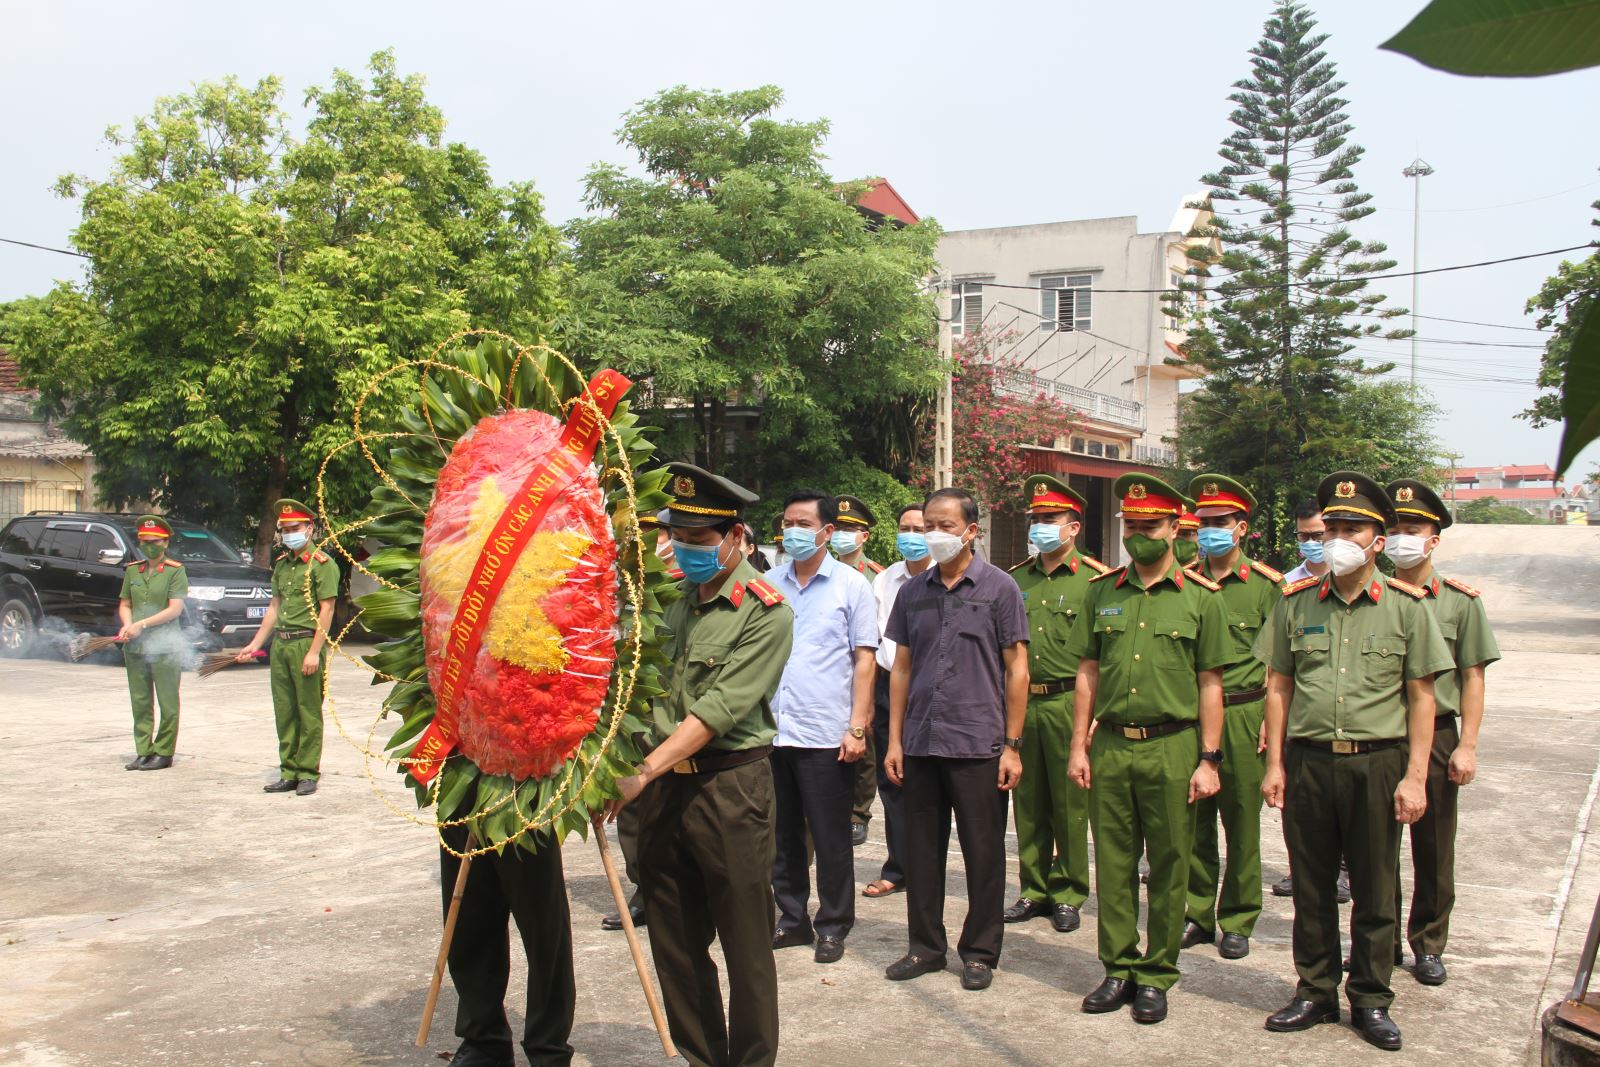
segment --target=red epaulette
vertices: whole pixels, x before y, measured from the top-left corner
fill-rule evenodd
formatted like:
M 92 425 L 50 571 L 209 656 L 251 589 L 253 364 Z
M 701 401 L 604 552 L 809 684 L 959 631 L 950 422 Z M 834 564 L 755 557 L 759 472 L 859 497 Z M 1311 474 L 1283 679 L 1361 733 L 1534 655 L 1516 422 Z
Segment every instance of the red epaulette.
M 1184 568 L 1183 573 L 1202 587 L 1214 592 L 1220 591 L 1221 586 L 1203 575 L 1196 570 Z
M 1080 554 L 1079 560 L 1089 566 L 1100 574 L 1104 574 L 1112 570 L 1109 566 L 1091 556 Z
M 1319 585 L 1323 579 L 1314 575 L 1299 580 L 1284 587 L 1282 594 L 1286 597 L 1307 589 L 1313 588 Z
M 182 567 L 183 563 L 179 560 L 170 558 L 164 558 L 162 563 L 166 563 L 176 567 Z
M 1472 598 L 1477 598 L 1481 596 L 1481 592 L 1475 588 L 1454 578 L 1446 577 L 1443 580 L 1445 584 L 1459 591 Z
M 312 558 L 315 562 L 322 563 L 330 562 L 330 557 L 319 549 L 313 552 Z
M 865 562 L 867 567 L 875 574 L 882 573 L 885 569 L 882 565 L 871 559 L 866 559 Z
M 1090 579 L 1091 583 L 1120 574 L 1126 570 L 1125 566 L 1122 567 L 1108 568 Z
M 1410 595 L 1419 600 L 1425 599 L 1427 591 L 1421 587 L 1391 576 L 1387 580 L 1388 585 Z
M 681 581 L 684 577 L 684 572 L 680 569 L 675 567 L 670 569 L 666 572 L 669 579 L 676 581 Z
M 1268 578 L 1275 583 L 1282 583 L 1284 576 L 1282 573 L 1267 565 L 1258 561 L 1250 560 L 1250 565 L 1255 571 Z
M 752 579 L 747 584 L 750 591 L 754 592 L 765 607 L 772 607 L 784 602 L 784 597 L 777 589 L 760 579 Z

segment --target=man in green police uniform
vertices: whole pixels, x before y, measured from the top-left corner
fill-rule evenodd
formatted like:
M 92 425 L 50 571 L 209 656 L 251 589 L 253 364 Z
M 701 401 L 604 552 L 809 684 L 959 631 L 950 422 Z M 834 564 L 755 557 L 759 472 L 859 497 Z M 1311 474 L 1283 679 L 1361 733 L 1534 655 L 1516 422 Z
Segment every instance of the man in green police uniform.
M 1122 502 L 1124 546 L 1133 563 L 1097 577 L 1091 583 L 1067 650 L 1078 662 L 1069 775 L 1081 788 L 1091 789 L 1090 818 L 1096 844 L 1099 953 L 1107 978 L 1082 1001 L 1085 1013 L 1110 1012 L 1131 1001 L 1134 1021 L 1157 1024 L 1167 1016 L 1166 992 L 1177 980 L 1195 802 L 1218 792 L 1222 715 L 1222 669 L 1233 655 L 1223 603 L 1214 584 L 1177 566 L 1170 544 L 1188 500 L 1157 477 L 1127 473 L 1113 485 Z M 1138 953 L 1139 858 L 1149 851 L 1147 950 Z
M 1084 497 L 1062 480 L 1043 473 L 1026 478 L 1022 488 L 1030 514 L 1029 540 L 1038 553 L 1009 571 L 1021 590 L 1029 619 L 1029 699 L 1020 755 L 1025 772 L 1013 795 L 1021 889 L 1020 899 L 1003 914 L 1009 924 L 1048 914 L 1057 932 L 1071 932 L 1080 926 L 1080 909 L 1089 892 L 1088 821 L 1089 794 L 1070 781 L 1064 756 L 1072 750 L 1072 702 L 1078 661 L 1066 648 L 1092 578 L 1110 569 L 1074 546 L 1088 505 Z
M 127 566 L 122 583 L 118 613 L 122 625 L 117 637 L 125 643 L 124 658 L 134 722 L 135 758 L 124 766 L 129 770 L 159 770 L 172 766 L 179 723 L 179 692 L 184 646 L 179 620 L 188 586 L 187 574 L 181 562 L 166 556 L 173 530 L 161 516 L 145 515 L 137 523 L 137 537 L 144 560 Z M 155 703 L 160 707 L 160 728 L 155 728 Z
M 834 533 L 830 539 L 830 546 L 841 561 L 861 574 L 871 583 L 885 570 L 884 566 L 865 556 L 864 548 L 876 523 L 875 516 L 867 504 L 855 496 L 844 494 L 833 498 L 837 514 Z M 859 846 L 865 842 L 872 813 L 872 804 L 877 792 L 876 755 L 874 748 L 874 739 L 869 729 L 866 738 L 866 752 L 854 765 L 854 794 L 852 808 L 852 845 Z
M 1199 547 L 1198 543 L 1200 523 L 1199 519 L 1191 512 L 1186 511 L 1179 516 L 1177 533 L 1173 542 L 1174 557 L 1180 566 L 1189 568 L 1199 559 Z
M 1345 988 L 1354 1027 L 1368 1042 L 1387 1051 L 1401 1048 L 1401 1032 L 1388 1013 L 1396 934 L 1397 861 L 1401 824 L 1416 822 L 1427 806 L 1426 781 L 1435 718 L 1434 675 L 1455 666 L 1419 588 L 1375 571 L 1385 528 L 1397 522 L 1393 504 L 1380 485 L 1356 472 L 1337 472 L 1324 479 L 1316 492 L 1325 523 L 1324 556 L 1332 573 L 1291 583 L 1258 640 L 1254 654 L 1268 665 L 1266 802 L 1282 809 L 1293 878 L 1294 919 L 1292 949 L 1299 980 L 1293 1001 L 1265 1020 L 1268 1031 L 1291 1032 L 1338 1020 L 1341 970 L 1337 882 L 1341 855 L 1348 864 L 1352 894 L 1350 977 Z
M 1456 666 L 1435 677 L 1436 720 L 1428 768 L 1426 812 L 1410 829 L 1414 887 L 1406 934 L 1415 955 L 1414 978 L 1426 985 L 1442 985 L 1448 976 L 1442 961 L 1455 897 L 1454 852 L 1460 788 L 1475 778 L 1477 741 L 1484 713 L 1485 668 L 1501 656 L 1477 589 L 1435 572 L 1431 558 L 1442 530 L 1453 524 L 1450 512 L 1435 492 L 1422 482 L 1406 479 L 1385 487 L 1395 504 L 1397 522 L 1390 527 L 1384 550 L 1396 567 L 1396 576 L 1422 589 Z M 1397 897 L 1396 920 L 1401 916 Z
M 323 724 L 322 713 L 323 681 L 326 668 L 325 647 L 340 580 L 338 564 L 312 544 L 313 516 L 308 506 L 287 497 L 276 504 L 278 534 L 285 551 L 275 560 L 271 580 L 272 598 L 257 633 L 238 655 L 239 662 L 248 662 L 271 636 L 273 642 L 269 658 L 272 695 L 280 748 L 280 779 L 262 788 L 269 793 L 315 794 L 319 775 Z
M 754 1067 L 777 1062 L 779 1021 L 776 971 L 773 954 L 774 896 L 772 891 L 774 794 L 769 756 L 776 730 L 771 704 L 792 646 L 794 614 L 781 595 L 750 566 L 741 549 L 744 510 L 759 499 L 741 486 L 687 464 L 668 464 L 674 496 L 666 511 L 685 595 L 667 608 L 664 624 L 672 634 L 667 692 L 655 707 L 655 747 L 632 777 L 621 779 L 613 814 L 630 801 L 639 803 L 638 866 L 651 933 L 650 943 L 672 1035 L 681 1054 L 695 1067 Z M 713 938 L 720 940 L 728 974 L 729 999 L 725 1019 L 716 966 L 708 952 Z
M 1243 484 L 1222 475 L 1204 473 L 1190 482 L 1204 574 L 1221 587 L 1234 656 L 1223 672 L 1224 716 L 1220 793 L 1197 803 L 1195 840 L 1191 857 L 1184 947 L 1212 943 L 1221 929 L 1220 957 L 1240 959 L 1250 952 L 1249 940 L 1262 909 L 1260 814 L 1262 802 L 1260 787 L 1264 775 L 1263 734 L 1266 667 L 1251 654 L 1256 637 L 1281 598 L 1279 571 L 1243 555 L 1242 546 L 1257 499 Z M 1227 866 L 1220 865 L 1218 817 L 1226 840 Z

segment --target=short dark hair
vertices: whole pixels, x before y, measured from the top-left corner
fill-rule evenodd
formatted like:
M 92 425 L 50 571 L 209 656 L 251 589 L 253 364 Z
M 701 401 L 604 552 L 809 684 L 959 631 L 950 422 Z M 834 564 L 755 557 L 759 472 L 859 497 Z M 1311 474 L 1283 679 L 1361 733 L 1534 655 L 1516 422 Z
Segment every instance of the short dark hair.
M 800 488 L 789 493 L 782 504 L 785 511 L 790 504 L 817 501 L 819 518 L 823 525 L 834 524 L 837 518 L 837 509 L 834 497 L 812 488 Z
M 1306 498 L 1296 505 L 1293 515 L 1294 520 L 1310 519 L 1321 517 L 1322 507 L 1315 498 Z
M 978 524 L 980 517 L 978 504 L 972 494 L 962 489 L 951 487 L 943 487 L 929 494 L 923 505 L 923 510 L 927 511 L 927 506 L 936 500 L 947 499 L 958 501 L 961 505 L 964 519 L 968 525 Z
M 923 503 L 919 502 L 906 505 L 900 508 L 896 515 L 896 524 L 898 525 L 906 513 L 913 510 L 922 511 L 924 507 Z

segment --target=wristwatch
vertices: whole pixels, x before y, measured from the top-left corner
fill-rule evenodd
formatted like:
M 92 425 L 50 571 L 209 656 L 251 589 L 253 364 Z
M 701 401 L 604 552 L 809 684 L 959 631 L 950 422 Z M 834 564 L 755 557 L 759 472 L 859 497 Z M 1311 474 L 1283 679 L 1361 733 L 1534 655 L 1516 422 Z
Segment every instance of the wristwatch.
M 1015 738 L 1007 737 L 1004 742 L 1006 746 L 1015 750 L 1020 750 L 1023 740 L 1020 736 Z
M 864 739 L 866 731 L 864 727 L 856 726 L 850 728 L 848 732 L 854 739 Z
M 1217 750 L 1202 750 L 1199 754 L 1199 759 L 1220 766 L 1223 761 L 1223 752 L 1219 749 Z

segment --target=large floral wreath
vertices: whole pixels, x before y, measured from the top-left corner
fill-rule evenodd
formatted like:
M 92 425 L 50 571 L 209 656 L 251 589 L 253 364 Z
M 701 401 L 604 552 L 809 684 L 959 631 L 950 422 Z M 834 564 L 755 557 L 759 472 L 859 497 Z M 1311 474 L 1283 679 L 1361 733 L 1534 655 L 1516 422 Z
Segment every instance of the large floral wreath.
M 569 361 L 547 348 L 524 348 L 492 335 L 424 361 L 417 403 L 400 412 L 398 432 L 363 435 L 357 413 L 356 438 L 381 478 L 363 527 L 384 545 L 360 566 L 385 587 L 358 599 L 364 626 L 390 639 L 365 658 L 377 684 L 392 683 L 383 708 L 403 720 L 388 742 L 388 754 L 440 827 L 466 824 L 476 851 L 516 842 L 532 849 L 531 829 L 586 833 L 593 816 L 640 759 L 635 737 L 647 729 L 650 700 L 661 693 L 660 606 L 673 589 L 659 558 L 642 548 L 637 517 L 665 506 L 664 472 L 636 475 L 654 449 L 621 396 L 627 381 L 615 375 L 586 384 Z M 381 458 L 367 445 L 381 439 Z

